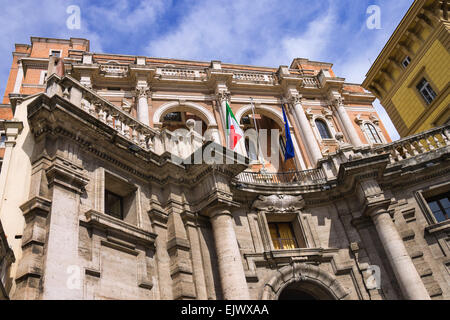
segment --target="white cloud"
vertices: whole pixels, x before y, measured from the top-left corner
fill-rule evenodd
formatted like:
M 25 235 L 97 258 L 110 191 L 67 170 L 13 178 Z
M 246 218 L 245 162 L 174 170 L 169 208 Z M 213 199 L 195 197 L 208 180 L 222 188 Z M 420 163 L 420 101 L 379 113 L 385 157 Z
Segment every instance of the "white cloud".
M 74 2 L 72 1 L 58 1 L 44 0 L 40 1 L 28 0 L 13 2 L 3 4 L 0 13 L 0 52 L 0 56 L 2 63 L 0 66 L 0 87 L 1 93 L 3 96 L 12 62 L 12 55 L 15 43 L 30 44 L 30 37 L 35 36 L 61 38 L 83 37 L 91 40 L 92 46 L 94 50 L 102 50 L 101 43 L 101 37 L 89 29 L 86 23 L 83 19 L 83 8 L 81 12 L 81 30 L 69 30 L 66 26 L 66 21 L 69 16 L 66 12 L 66 8 Z
M 330 6 L 323 16 L 318 17 L 307 25 L 306 31 L 302 34 L 296 37 L 290 36 L 286 36 L 278 43 L 269 48 L 264 55 L 255 59 L 253 64 L 269 66 L 289 65 L 292 60 L 297 57 L 306 58 L 312 60 L 320 60 L 324 58 L 324 53 L 329 44 L 330 39 L 333 35 L 334 24 L 336 20 L 335 12 Z
M 87 1 L 84 6 L 86 9 L 85 13 L 92 25 L 97 24 L 105 28 L 104 32 L 109 29 L 113 29 L 122 33 L 136 33 L 142 31 L 140 28 L 151 25 L 156 22 L 158 18 L 171 4 L 171 0 L 142 0 L 137 3 L 124 0 L 118 0 L 103 6 L 99 5 L 91 1 Z

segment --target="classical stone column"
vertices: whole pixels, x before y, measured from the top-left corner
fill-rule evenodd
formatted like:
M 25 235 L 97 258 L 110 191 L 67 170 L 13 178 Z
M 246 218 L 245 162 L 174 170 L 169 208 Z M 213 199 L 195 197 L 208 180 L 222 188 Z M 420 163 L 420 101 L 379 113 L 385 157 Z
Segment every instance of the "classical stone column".
M 138 121 L 139 121 L 147 125 L 149 125 L 150 124 L 149 119 L 149 115 L 148 96 L 149 88 L 147 87 L 138 87 L 137 90 L 138 103 L 137 108 L 137 113 Z
M 342 98 L 340 96 L 335 98 L 333 102 L 333 106 L 334 106 L 337 112 L 339 118 L 349 139 L 353 146 L 358 147 L 362 146 L 363 145 L 359 136 L 345 108 Z
M 396 228 L 388 212 L 384 208 L 380 208 L 373 211 L 370 215 L 372 219 L 389 261 L 405 299 L 412 300 L 430 300 L 430 297 L 412 261 Z
M 211 214 L 211 221 L 215 243 L 219 269 L 220 280 L 223 293 L 223 298 L 226 300 L 249 300 L 249 294 L 244 269 L 242 264 L 241 257 L 230 211 L 222 207 L 214 210 Z
M 312 129 L 309 121 L 306 116 L 301 103 L 301 95 L 291 97 L 291 102 L 294 107 L 294 112 L 300 127 L 300 131 L 302 132 L 303 137 L 305 140 L 305 144 L 307 148 L 312 159 L 311 159 L 314 166 L 317 164 L 318 160 L 322 158 L 322 154 L 319 146 Z

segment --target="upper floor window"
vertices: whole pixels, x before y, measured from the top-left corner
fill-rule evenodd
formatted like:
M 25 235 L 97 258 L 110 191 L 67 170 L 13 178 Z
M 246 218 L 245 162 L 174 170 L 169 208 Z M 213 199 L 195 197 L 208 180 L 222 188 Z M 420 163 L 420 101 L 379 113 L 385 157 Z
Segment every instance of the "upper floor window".
M 269 223 L 269 228 L 270 234 L 273 244 L 275 250 L 279 250 L 294 249 L 298 247 L 294 234 L 292 226 L 290 223 Z
M 408 66 L 411 62 L 411 58 L 408 56 L 406 56 L 404 60 L 402 62 L 403 67 L 405 68 L 409 67 Z
M 418 83 L 416 87 L 419 92 L 427 104 L 431 104 L 434 99 L 436 98 L 436 94 L 434 90 L 432 88 L 429 82 L 424 78 L 422 78 L 422 80 Z
M 1 133 L 0 138 L 0 148 L 5 148 L 6 135 L 3 133 Z
M 438 223 L 442 222 L 446 220 L 450 219 L 450 192 L 447 192 L 447 193 L 426 199 L 428 205 L 433 215 Z
M 382 142 L 382 141 L 376 129 L 373 124 L 367 123 L 364 125 L 366 133 L 369 139 L 371 144 L 381 144 Z
M 107 190 L 105 190 L 105 213 L 119 219 L 123 219 L 124 218 L 123 209 L 123 198 L 120 196 L 114 193 Z
M 330 132 L 327 125 L 323 120 L 317 119 L 315 122 L 319 132 L 322 139 L 332 139 Z
M 59 50 L 51 50 L 50 52 L 50 56 L 59 57 L 57 58 L 61 57 L 61 51 Z

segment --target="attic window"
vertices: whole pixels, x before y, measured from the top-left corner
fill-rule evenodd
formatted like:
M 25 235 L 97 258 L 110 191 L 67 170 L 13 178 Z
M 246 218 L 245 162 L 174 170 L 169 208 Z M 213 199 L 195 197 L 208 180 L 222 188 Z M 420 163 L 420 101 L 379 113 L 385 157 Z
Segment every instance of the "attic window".
M 411 62 L 411 58 L 408 56 L 406 56 L 404 60 L 402 62 L 403 67 L 405 68 L 409 67 L 408 66 Z
M 51 50 L 50 52 L 50 56 L 59 57 L 57 58 L 61 57 L 61 51 L 59 50 Z

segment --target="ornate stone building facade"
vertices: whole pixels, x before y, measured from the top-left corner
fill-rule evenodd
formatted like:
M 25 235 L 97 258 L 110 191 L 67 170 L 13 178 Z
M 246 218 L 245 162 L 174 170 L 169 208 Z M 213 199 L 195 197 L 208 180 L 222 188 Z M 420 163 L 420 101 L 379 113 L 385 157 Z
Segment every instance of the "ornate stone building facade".
M 391 299 L 446 299 L 450 298 L 448 198 L 450 187 L 450 127 L 445 126 L 392 143 L 371 104 L 375 97 L 355 84 L 348 84 L 333 73 L 332 64 L 295 58 L 290 67 L 269 68 L 227 64 L 218 61 L 202 62 L 90 53 L 88 40 L 79 39 L 67 40 L 32 38 L 32 46 L 17 45 L 11 76 L 6 94 L 15 118 L 1 122 L 6 134 L 6 148 L 0 180 L 0 218 L 15 258 L 5 277 L 8 294 L 13 299 Z M 226 102 L 243 128 L 280 129 L 276 142 L 285 143 L 284 123 L 281 106 L 285 105 L 296 156 L 293 161 L 283 161 L 283 154 L 252 152 L 251 143 L 242 138 L 234 153 L 225 148 Z M 201 158 L 206 153 L 214 156 L 214 164 Z M 185 136 L 176 136 L 173 131 L 185 128 Z M 14 64 L 26 66 L 21 75 Z M 202 125 L 194 131 L 194 121 Z

